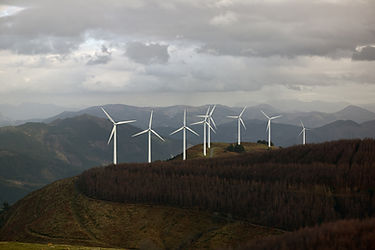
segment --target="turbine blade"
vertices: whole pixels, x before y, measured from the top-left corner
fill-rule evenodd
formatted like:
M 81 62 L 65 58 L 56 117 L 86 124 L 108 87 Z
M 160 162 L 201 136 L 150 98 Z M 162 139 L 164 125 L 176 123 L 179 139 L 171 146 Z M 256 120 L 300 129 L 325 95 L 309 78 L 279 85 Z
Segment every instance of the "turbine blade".
M 184 127 L 192 133 L 198 136 L 200 135 L 188 127 Z
M 209 105 L 206 113 L 206 116 L 208 116 L 210 110 L 210 106 Z
M 108 118 L 112 123 L 116 123 L 115 122 L 110 116 L 104 109 L 102 106 L 101 108 Z
M 214 106 L 210 112 L 209 116 L 212 116 L 214 111 L 216 107 L 216 105 L 214 105 Z
M 216 135 L 216 132 L 212 126 L 207 122 L 206 123 L 210 130 L 211 129 Z
M 303 133 L 304 129 L 302 129 L 298 136 L 299 136 Z
M 270 124 L 270 120 L 269 120 L 267 125 L 266 132 L 269 130 Z
M 132 135 L 132 137 L 135 137 L 143 134 L 148 132 L 150 130 L 148 129 L 143 131 L 142 131 L 136 134 Z
M 278 116 L 271 117 L 270 120 L 271 120 L 282 117 L 282 115 L 278 115 Z
M 197 117 L 202 118 L 207 118 L 207 116 L 205 115 L 197 115 Z
M 246 130 L 247 129 L 241 117 L 239 117 L 239 119 L 241 123 L 245 129 Z
M 246 105 L 241 112 L 239 116 L 240 118 L 242 116 L 244 112 L 247 107 Z
M 153 110 L 151 112 L 149 123 L 149 128 L 151 128 L 152 124 Z
M 300 119 L 301 126 L 304 128 L 305 128 L 303 123 Z
M 109 144 L 113 136 L 116 129 L 116 126 L 114 125 L 112 130 L 108 141 L 107 144 Z
M 205 121 L 203 121 L 205 120 L 201 121 L 190 124 L 191 125 L 203 124 Z
M 186 126 L 186 109 L 185 107 L 184 114 L 184 122 L 183 120 L 184 124 L 183 122 L 184 126 Z
M 226 116 L 229 118 L 238 119 L 240 117 L 236 116 Z
M 151 129 L 149 130 L 153 133 L 163 141 L 165 141 L 158 133 Z
M 215 123 L 215 122 L 211 116 L 210 119 L 215 128 L 217 128 L 216 124 Z
M 178 129 L 171 133 L 169 134 L 172 135 L 182 130 L 184 127 L 182 127 Z
M 137 121 L 135 120 L 130 120 L 126 121 L 121 121 L 116 123 L 116 125 L 118 125 L 130 123 Z
M 262 111 L 262 110 L 260 110 L 268 120 L 269 119 L 271 118 L 266 114 L 264 114 L 266 113 Z

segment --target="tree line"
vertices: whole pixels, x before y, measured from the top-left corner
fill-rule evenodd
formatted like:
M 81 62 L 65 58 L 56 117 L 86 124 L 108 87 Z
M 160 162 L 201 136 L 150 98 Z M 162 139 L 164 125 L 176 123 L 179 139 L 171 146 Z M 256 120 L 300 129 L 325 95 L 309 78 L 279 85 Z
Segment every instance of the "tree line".
M 222 213 L 232 217 L 242 218 L 258 224 L 292 230 L 339 219 L 372 217 L 375 213 L 375 141 L 371 139 L 363 140 L 344 140 L 319 144 L 312 144 L 262 152 L 247 153 L 234 157 L 180 161 L 157 162 L 150 164 L 124 164 L 90 169 L 81 174 L 77 182 L 78 188 L 89 197 L 112 201 L 130 203 L 146 203 L 198 208 Z

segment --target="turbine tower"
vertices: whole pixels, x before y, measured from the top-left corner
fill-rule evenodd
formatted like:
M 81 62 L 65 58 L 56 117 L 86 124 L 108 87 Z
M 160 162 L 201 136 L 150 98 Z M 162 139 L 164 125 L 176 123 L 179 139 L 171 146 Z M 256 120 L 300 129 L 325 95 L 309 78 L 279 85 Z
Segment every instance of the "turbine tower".
M 103 107 L 101 107 L 101 108 L 110 121 L 113 123 L 113 128 L 112 130 L 107 144 L 109 144 L 113 136 L 114 140 L 113 146 L 114 144 L 113 153 L 113 164 L 116 165 L 117 163 L 117 125 L 119 125 L 129 123 L 137 121 L 135 120 L 131 120 L 125 121 L 115 122 L 109 114 L 105 111 Z
M 196 117 L 200 117 L 205 118 L 201 121 L 197 122 L 191 124 L 191 125 L 202 124 L 204 125 L 204 130 L 203 134 L 204 134 L 203 150 L 203 154 L 205 157 L 207 153 L 206 146 L 207 146 L 206 139 L 206 126 L 207 126 L 215 132 L 215 131 L 208 122 L 210 108 L 209 106 L 205 115 L 199 115 Z
M 187 126 L 186 125 L 186 110 L 185 108 L 184 113 L 183 126 L 180 128 L 171 133 L 170 135 L 172 135 L 182 130 L 183 132 L 183 160 L 186 160 L 186 130 L 187 130 L 196 135 L 199 136 L 197 133 Z
M 211 121 L 214 126 L 216 130 L 216 128 L 217 128 L 215 123 L 212 117 L 214 111 L 216 107 L 216 105 L 214 105 L 214 106 L 210 112 L 208 118 L 207 118 L 210 129 L 209 127 L 208 132 L 208 139 L 207 137 L 208 144 L 208 148 L 210 148 L 211 144 L 211 129 L 214 129 L 211 126 Z
M 157 137 L 163 141 L 165 141 L 161 136 L 152 129 L 152 123 L 153 111 L 152 109 L 149 122 L 149 126 L 148 129 L 145 130 L 133 135 L 132 137 L 135 137 L 143 134 L 148 132 L 148 163 L 151 163 L 151 139 L 152 133 L 156 135 Z
M 311 130 L 306 128 L 305 128 L 303 123 L 302 122 L 303 121 L 300 121 L 301 123 L 302 129 L 299 135 L 299 137 L 302 133 L 303 134 L 302 139 L 303 137 L 303 145 L 307 144 L 306 143 L 306 130 Z
M 246 127 L 242 119 L 242 116 L 246 108 L 246 105 L 238 116 L 226 116 L 229 118 L 237 119 L 238 123 L 238 145 L 240 145 L 241 137 L 241 123 L 246 130 Z
M 281 117 L 281 115 L 276 116 L 272 117 L 270 117 L 261 110 L 261 111 L 268 120 L 268 122 L 266 132 L 268 129 L 268 147 L 271 147 L 271 120 Z

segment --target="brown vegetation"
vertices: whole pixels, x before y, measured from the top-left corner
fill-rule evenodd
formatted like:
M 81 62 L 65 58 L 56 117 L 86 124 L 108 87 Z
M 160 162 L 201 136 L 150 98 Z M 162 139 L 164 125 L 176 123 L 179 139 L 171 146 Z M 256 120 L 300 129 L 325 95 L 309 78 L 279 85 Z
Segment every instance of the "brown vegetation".
M 125 164 L 103 168 L 95 168 L 84 172 L 78 179 L 78 187 L 84 194 L 97 199 L 129 203 L 161 204 L 182 207 L 193 207 L 228 214 L 235 217 L 246 219 L 254 223 L 291 230 L 324 222 L 347 218 L 365 218 L 375 215 L 375 140 L 365 140 L 345 140 L 320 144 L 313 144 L 263 152 L 249 153 L 227 158 L 199 159 L 182 162 L 181 161 L 158 162 L 151 164 Z
M 317 249 L 334 250 L 338 249 L 345 250 L 343 249 L 354 250 L 365 250 L 375 249 L 375 219 L 374 218 L 363 221 L 357 220 L 346 220 L 325 224 L 319 227 L 307 228 L 299 230 L 295 232 L 287 233 L 280 236 L 271 237 L 242 245 L 239 249 L 266 250 L 313 250 Z
M 34 242 L 41 243 L 65 244 L 108 247 L 118 247 L 129 249 L 212 249 L 236 247 L 239 243 L 268 236 L 274 234 L 280 234 L 280 231 L 264 227 L 255 226 L 243 221 L 239 221 L 214 213 L 210 213 L 193 209 L 185 209 L 163 206 L 136 204 L 125 204 L 91 199 L 79 193 L 75 186 L 76 178 L 69 178 L 54 183 L 32 193 L 12 206 L 5 214 L 6 220 L 4 225 L 0 230 L 0 241 Z M 9 249 L 13 244 L 6 244 L 4 248 Z M 46 249 L 46 247 L 39 247 L 38 249 Z M 21 248 L 17 245 L 17 249 Z

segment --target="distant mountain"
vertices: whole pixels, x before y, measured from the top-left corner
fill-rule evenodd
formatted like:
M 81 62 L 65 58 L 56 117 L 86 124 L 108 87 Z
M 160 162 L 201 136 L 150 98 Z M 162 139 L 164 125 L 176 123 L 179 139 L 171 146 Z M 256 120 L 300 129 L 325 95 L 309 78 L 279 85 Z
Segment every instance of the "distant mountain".
M 55 180 L 75 175 L 88 168 L 111 163 L 113 155 L 113 144 L 107 145 L 107 141 L 112 127 L 111 123 L 107 120 L 86 115 L 82 115 L 74 118 L 60 119 L 48 124 L 42 123 L 28 123 L 20 126 L 0 128 L 0 201 L 13 202 L 32 190 Z M 140 129 L 130 125 L 118 126 L 118 152 L 119 162 L 144 162 L 147 158 L 147 135 L 132 139 L 131 135 L 137 133 Z M 161 132 L 160 133 L 167 141 L 163 143 L 158 139 L 153 140 L 153 160 L 168 159 L 180 151 L 180 141 L 171 140 Z
M 366 121 L 375 120 L 375 113 L 369 111 L 360 107 L 351 105 L 337 112 L 331 113 L 318 112 L 314 111 L 315 112 L 306 112 L 284 113 L 283 116 L 276 122 L 291 124 L 296 125 L 300 125 L 300 121 L 302 121 L 306 127 L 312 128 L 316 128 L 333 122 L 337 120 L 351 120 L 356 122 L 361 123 Z
M 339 120 L 321 127 L 312 129 L 307 131 L 307 143 L 315 143 L 343 139 L 351 139 L 358 138 L 362 139 L 367 138 L 375 138 L 375 120 L 366 122 L 359 124 L 353 121 L 347 120 Z M 288 124 L 272 123 L 271 127 L 272 137 L 272 142 L 276 145 L 285 147 L 301 143 L 303 139 L 299 135 L 302 126 L 296 126 Z M 266 121 L 256 120 L 246 120 L 245 123 L 247 130 L 241 128 L 241 135 L 242 141 L 253 142 L 260 140 L 267 140 L 266 125 Z M 212 142 L 237 142 L 237 123 L 234 121 L 225 124 L 219 125 L 216 134 L 211 133 Z M 202 143 L 202 139 L 192 135 L 189 135 L 189 141 L 195 144 Z M 194 128 L 197 132 L 202 133 L 202 126 Z
M 27 103 L 23 103 L 18 105 L 0 104 L 0 113 L 4 114 L 7 117 L 11 120 L 15 121 L 20 120 L 45 119 L 58 114 L 69 109 L 72 110 L 72 108 L 63 107 L 52 104 Z
M 337 120 L 352 120 L 358 123 L 371 120 L 375 120 L 375 113 L 369 111 L 365 109 L 355 106 L 349 106 L 344 109 L 334 113 L 327 113 L 314 111 L 312 112 L 300 112 L 286 113 L 268 104 L 261 104 L 256 106 L 248 107 L 243 115 L 243 120 L 264 120 L 266 119 L 260 111 L 262 110 L 270 116 L 282 114 L 282 117 L 274 121 L 276 123 L 281 123 L 300 126 L 301 119 L 307 128 L 314 128 L 326 125 Z M 137 119 L 137 126 L 142 128 L 147 126 L 150 112 L 153 108 L 156 117 L 154 125 L 158 127 L 178 127 L 181 123 L 184 108 L 188 108 L 188 122 L 191 123 L 199 120 L 196 115 L 206 113 L 208 105 L 196 107 L 179 105 L 180 106 L 160 107 L 138 107 L 119 104 L 110 104 L 103 107 L 114 117 L 118 120 L 127 119 Z M 222 105 L 217 105 L 216 109 L 213 116 L 217 125 L 225 124 L 231 121 L 227 116 L 232 115 L 237 115 L 242 109 L 242 107 L 230 107 Z M 64 112 L 56 116 L 47 119 L 45 122 L 50 122 L 58 118 L 62 119 L 84 114 L 105 118 L 105 116 L 99 106 L 96 106 L 74 112 Z
M 106 119 L 88 115 L 82 115 L 64 119 L 58 119 L 49 123 L 28 123 L 23 125 L 0 128 L 0 202 L 4 200 L 12 202 L 38 187 L 57 179 L 75 175 L 88 168 L 111 163 L 112 157 L 113 144 L 107 145 L 107 141 L 112 127 L 111 123 Z M 185 106 L 178 106 L 161 109 L 155 113 L 153 126 L 155 130 L 165 138 L 166 143 L 154 138 L 152 150 L 154 160 L 164 160 L 181 153 L 182 149 L 181 133 L 169 136 L 172 131 L 182 125 L 182 111 Z M 307 131 L 307 143 L 323 142 L 332 140 L 370 137 L 375 139 L 375 120 L 361 123 L 345 120 L 341 120 Z M 119 162 L 145 162 L 147 158 L 147 135 L 134 138 L 130 136 L 145 128 L 147 124 L 139 124 L 138 122 L 133 124 L 142 128 L 130 125 L 118 126 L 118 150 Z M 285 147 L 301 143 L 302 139 L 298 134 L 302 131 L 300 126 L 278 123 L 272 123 L 272 141 L 275 145 Z M 218 115 L 216 133 L 211 133 L 212 142 L 237 142 L 237 122 L 223 117 L 221 121 Z M 244 121 L 248 130 L 242 129 L 242 141 L 253 142 L 260 140 L 267 140 L 266 125 L 266 120 L 251 119 Z M 189 147 L 203 142 L 203 125 L 189 126 L 201 135 L 199 137 L 188 132 L 187 137 Z M 132 116 L 121 116 L 123 107 L 117 105 L 118 113 L 111 112 L 115 120 L 132 119 Z M 232 111 L 224 106 L 217 106 L 217 113 L 228 114 L 241 111 L 240 107 Z M 148 123 L 149 113 L 141 107 L 138 113 L 134 112 L 134 116 L 140 117 L 144 114 L 143 123 Z M 190 117 L 193 122 L 192 115 L 204 112 L 204 106 L 193 111 Z M 167 126 L 162 119 L 167 119 L 175 126 Z M 92 112 L 100 114 L 103 112 L 97 108 L 91 108 Z M 112 111 L 116 111 L 116 107 L 107 106 Z M 272 110 L 268 110 L 272 116 Z

